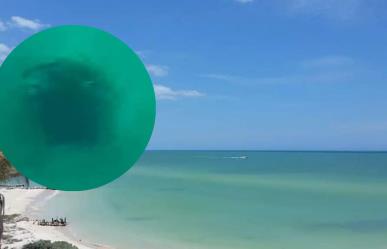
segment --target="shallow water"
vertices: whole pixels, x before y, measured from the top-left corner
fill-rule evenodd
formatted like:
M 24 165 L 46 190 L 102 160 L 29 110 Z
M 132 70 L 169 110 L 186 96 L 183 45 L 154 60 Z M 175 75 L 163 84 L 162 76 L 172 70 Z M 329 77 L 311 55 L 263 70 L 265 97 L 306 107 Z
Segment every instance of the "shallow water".
M 216 151 L 152 151 L 146 153 L 138 163 L 126 174 L 112 183 L 95 190 L 82 192 L 65 192 L 51 200 L 44 211 L 45 216 L 66 216 L 79 236 L 91 241 L 112 245 L 120 249 L 133 248 L 194 248 L 297 249 L 365 249 L 387 248 L 387 153 L 286 152 Z

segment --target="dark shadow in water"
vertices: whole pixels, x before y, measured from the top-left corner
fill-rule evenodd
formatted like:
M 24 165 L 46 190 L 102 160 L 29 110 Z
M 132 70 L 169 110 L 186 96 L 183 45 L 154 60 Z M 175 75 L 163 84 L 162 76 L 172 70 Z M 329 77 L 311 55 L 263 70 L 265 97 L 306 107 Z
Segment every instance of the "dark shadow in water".
M 111 101 L 109 101 L 109 93 L 111 96 L 111 89 L 110 84 L 102 71 L 89 63 L 66 59 L 57 59 L 56 61 L 36 66 L 25 71 L 23 76 L 28 85 L 27 94 L 27 106 L 33 109 L 33 113 L 36 113 L 38 121 L 42 128 L 46 137 L 47 143 L 54 145 L 93 145 L 97 143 L 101 135 L 104 131 L 107 116 L 112 113 Z

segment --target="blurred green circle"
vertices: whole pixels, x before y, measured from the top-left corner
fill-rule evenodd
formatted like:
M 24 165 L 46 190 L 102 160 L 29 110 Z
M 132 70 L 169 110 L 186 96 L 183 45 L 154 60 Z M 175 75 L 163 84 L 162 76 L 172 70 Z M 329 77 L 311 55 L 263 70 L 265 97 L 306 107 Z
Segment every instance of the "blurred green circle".
M 36 182 L 50 188 L 62 190 L 84 190 L 98 187 L 110 182 L 123 174 L 133 165 L 143 152 L 151 136 L 155 119 L 155 97 L 152 83 L 143 63 L 129 47 L 111 34 L 92 27 L 78 26 L 61 26 L 48 29 L 31 36 L 14 49 L 0 68 L 0 148 L 19 172 Z

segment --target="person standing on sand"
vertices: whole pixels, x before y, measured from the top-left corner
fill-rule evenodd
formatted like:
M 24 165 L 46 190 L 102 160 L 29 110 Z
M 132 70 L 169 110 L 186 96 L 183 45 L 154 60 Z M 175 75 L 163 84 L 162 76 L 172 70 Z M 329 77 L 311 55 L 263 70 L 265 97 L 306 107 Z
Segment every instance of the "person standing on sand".
M 5 200 L 4 195 L 0 194 L 0 249 L 1 249 L 1 244 L 3 243 L 1 243 L 3 235 L 4 228 L 3 224 L 3 220 L 5 212 Z
M 4 156 L 2 152 L 0 150 L 0 181 L 2 181 L 8 178 L 12 175 L 11 171 L 11 166 L 9 162 Z M 4 195 L 0 193 L 0 249 L 1 249 L 2 240 L 3 236 L 4 227 L 3 223 L 4 221 L 5 207 L 5 199 Z

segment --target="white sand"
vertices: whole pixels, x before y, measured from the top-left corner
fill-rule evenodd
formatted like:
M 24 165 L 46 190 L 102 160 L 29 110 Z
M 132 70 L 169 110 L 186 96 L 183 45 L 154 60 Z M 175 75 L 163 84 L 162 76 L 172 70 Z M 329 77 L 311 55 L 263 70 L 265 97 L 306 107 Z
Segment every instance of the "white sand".
M 37 210 L 43 206 L 46 202 L 48 200 L 60 192 L 58 191 L 43 189 L 10 189 L 0 188 L 0 192 L 5 196 L 5 215 L 22 214 L 14 220 L 16 221 L 4 223 L 4 239 L 2 242 L 2 248 L 17 249 L 22 248 L 22 246 L 31 242 L 39 240 L 64 241 L 68 242 L 76 246 L 80 249 L 108 249 L 109 247 L 90 243 L 79 239 L 72 235 L 69 226 L 65 227 L 59 227 L 41 226 L 34 224 L 32 220 L 28 221 L 25 217 L 30 218 L 29 213 Z

